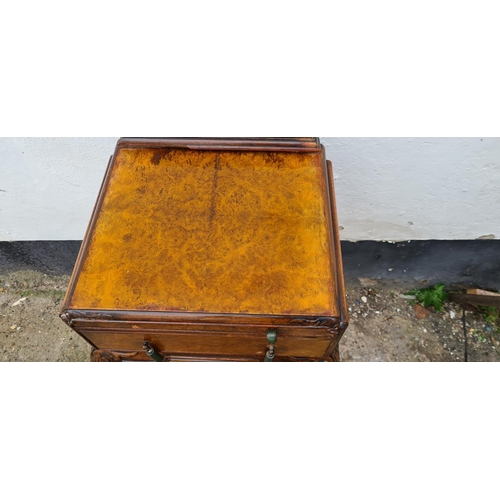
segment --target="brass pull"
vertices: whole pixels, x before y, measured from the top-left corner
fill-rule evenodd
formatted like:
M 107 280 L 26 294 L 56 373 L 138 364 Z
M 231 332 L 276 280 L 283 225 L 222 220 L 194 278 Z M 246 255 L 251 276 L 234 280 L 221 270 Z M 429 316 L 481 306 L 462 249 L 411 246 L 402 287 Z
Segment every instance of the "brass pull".
M 158 362 L 163 362 L 164 360 L 163 356 L 148 342 L 146 340 L 143 344 L 143 348 L 147 355 L 155 361 Z
M 275 354 L 275 345 L 277 341 L 277 330 L 275 329 L 269 329 L 267 333 L 267 340 L 269 344 L 268 346 L 268 350 L 265 357 L 264 362 L 271 362 L 274 360 Z

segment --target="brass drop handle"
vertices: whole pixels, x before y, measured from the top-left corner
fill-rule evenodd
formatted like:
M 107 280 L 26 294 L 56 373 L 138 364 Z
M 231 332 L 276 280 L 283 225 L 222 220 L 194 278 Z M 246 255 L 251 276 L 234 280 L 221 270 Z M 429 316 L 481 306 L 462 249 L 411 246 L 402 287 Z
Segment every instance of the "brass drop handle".
M 274 360 L 275 354 L 275 345 L 277 341 L 277 330 L 275 329 L 269 329 L 267 333 L 267 340 L 269 344 L 268 346 L 268 350 L 265 357 L 264 362 L 271 362 Z
M 145 341 L 143 344 L 143 348 L 147 355 L 155 361 L 158 362 L 163 362 L 164 358 L 149 342 Z

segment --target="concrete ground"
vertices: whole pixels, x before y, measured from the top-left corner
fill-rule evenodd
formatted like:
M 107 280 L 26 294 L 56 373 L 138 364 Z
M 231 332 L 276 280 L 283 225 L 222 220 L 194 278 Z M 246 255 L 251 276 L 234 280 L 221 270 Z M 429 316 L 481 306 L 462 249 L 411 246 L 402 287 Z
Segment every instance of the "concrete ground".
M 441 313 L 430 311 L 427 317 L 418 319 L 413 305 L 407 299 L 400 297 L 408 291 L 408 285 L 365 279 L 361 279 L 347 287 L 348 302 L 351 316 L 350 325 L 341 343 L 341 359 L 346 362 L 381 361 L 435 361 L 458 362 L 463 361 L 465 344 L 462 323 L 462 311 L 459 305 L 445 303 L 445 311 Z M 46 274 L 30 270 L 11 272 L 0 276 L 0 361 L 89 361 L 91 348 L 82 338 L 63 323 L 58 313 L 69 279 L 68 275 Z M 478 311 L 467 311 L 466 318 L 469 361 L 500 361 L 500 335 L 495 332 Z

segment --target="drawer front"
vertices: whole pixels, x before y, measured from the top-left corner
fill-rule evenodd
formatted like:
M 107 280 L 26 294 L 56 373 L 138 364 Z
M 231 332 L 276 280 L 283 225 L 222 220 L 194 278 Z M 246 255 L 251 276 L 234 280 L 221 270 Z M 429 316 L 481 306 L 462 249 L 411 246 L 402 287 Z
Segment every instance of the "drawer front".
M 253 324 L 188 323 L 172 323 L 156 321 L 155 322 L 137 321 L 117 321 L 109 320 L 105 321 L 93 320 L 81 320 L 77 319 L 72 321 L 72 326 L 77 332 L 122 333 L 147 334 L 148 333 L 167 333 L 192 334 L 197 333 L 204 334 L 245 335 L 252 336 L 259 335 L 265 338 L 268 330 L 275 327 L 283 338 L 288 336 L 319 338 L 317 337 L 331 338 L 333 334 L 325 326 L 324 328 L 318 327 L 314 328 L 291 325 Z
M 228 334 L 224 332 L 196 333 L 128 333 L 87 331 L 82 333 L 89 341 L 99 349 L 122 351 L 142 351 L 143 344 L 146 340 L 158 351 L 166 354 L 179 355 L 209 355 L 264 357 L 268 346 L 266 335 L 260 334 L 254 335 L 234 333 L 236 334 Z M 276 344 L 276 356 L 286 356 L 302 358 L 321 358 L 325 355 L 333 340 L 331 336 L 321 335 L 314 337 L 301 337 L 289 335 L 280 335 L 278 331 L 278 340 Z

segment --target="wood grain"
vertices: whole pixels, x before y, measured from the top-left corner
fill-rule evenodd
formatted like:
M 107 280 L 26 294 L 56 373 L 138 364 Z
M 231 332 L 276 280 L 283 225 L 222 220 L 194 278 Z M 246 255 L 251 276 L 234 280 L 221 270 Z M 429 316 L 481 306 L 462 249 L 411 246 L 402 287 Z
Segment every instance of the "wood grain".
M 61 318 L 93 346 L 92 361 L 132 361 L 149 359 L 141 349 L 145 339 L 171 361 L 212 360 L 257 361 L 262 359 L 267 347 L 266 333 L 270 327 L 278 330 L 277 361 L 339 361 L 339 341 L 348 323 L 332 171 L 318 138 L 198 138 L 128 139 L 120 139 L 110 161 L 61 311 Z
M 215 334 L 207 335 L 196 333 L 190 335 L 172 334 L 146 334 L 116 333 L 87 333 L 83 334 L 95 345 L 100 349 L 110 349 L 120 351 L 140 351 L 144 341 L 148 341 L 160 352 L 171 354 L 235 355 L 260 356 L 264 357 L 268 344 L 265 336 L 243 337 L 237 337 L 219 336 Z M 323 357 L 331 343 L 329 339 L 312 339 L 290 338 L 284 339 L 280 338 L 276 345 L 276 352 L 283 356 L 308 357 Z
M 277 314 L 339 315 L 333 296 L 334 278 L 331 271 L 330 246 L 326 220 L 327 207 L 321 193 L 325 191 L 323 172 L 317 155 L 282 153 L 247 153 L 138 149 L 121 149 L 116 157 L 105 198 L 93 232 L 87 254 L 69 306 L 76 309 L 142 309 L 147 310 Z

